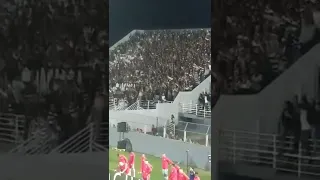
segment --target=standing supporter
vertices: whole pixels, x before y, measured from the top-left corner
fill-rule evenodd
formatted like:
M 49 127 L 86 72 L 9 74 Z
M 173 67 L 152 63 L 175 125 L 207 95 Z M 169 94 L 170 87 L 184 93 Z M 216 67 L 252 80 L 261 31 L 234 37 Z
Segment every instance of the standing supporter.
M 201 83 L 204 75 L 200 69 L 206 69 L 209 73 L 211 61 L 211 29 L 199 29 L 195 30 L 185 29 L 180 30 L 160 30 L 137 32 L 132 35 L 127 41 L 117 44 L 110 52 L 109 78 L 110 84 L 110 90 L 113 94 L 117 94 L 117 98 L 122 99 L 127 99 L 130 105 L 137 100 L 153 99 L 156 102 L 162 102 L 171 101 L 175 98 L 179 91 L 189 91 Z
M 311 136 L 311 126 L 309 122 L 308 121 L 308 112 L 310 109 L 310 104 L 308 101 L 306 96 L 303 96 L 302 99 L 301 103 L 299 105 L 300 109 L 300 113 L 301 131 L 301 137 L 300 142 L 301 140 L 301 146 L 304 151 L 308 154 L 310 153 L 310 144 L 309 140 Z
M 219 75 L 219 83 L 215 83 L 219 93 L 237 94 L 246 93 L 252 94 L 260 91 L 287 69 L 299 58 L 319 42 L 319 13 L 316 7 L 319 7 L 320 1 L 309 0 L 293 1 L 282 1 L 281 5 L 272 0 L 261 1 L 247 0 L 243 3 L 239 4 L 234 0 L 226 0 L 221 2 L 218 14 L 213 17 L 217 27 L 214 34 L 214 43 L 212 49 L 214 55 L 213 59 L 215 73 Z
M 24 131 L 25 131 L 24 138 L 28 138 L 30 121 L 35 121 L 43 110 L 47 112 L 50 104 L 54 104 L 55 108 L 57 112 L 57 116 L 49 119 L 53 123 L 58 120 L 62 130 L 60 133 L 61 143 L 83 127 L 78 126 L 78 117 L 72 119 L 67 109 L 72 103 L 72 108 L 76 109 L 81 108 L 80 114 L 88 116 L 89 112 L 85 111 L 84 108 L 77 95 L 79 90 L 85 94 L 90 94 L 88 106 L 92 107 L 92 102 L 95 97 L 94 94 L 102 88 L 102 72 L 107 70 L 104 69 L 107 57 L 106 50 L 107 46 L 107 32 L 103 25 L 108 17 L 107 12 L 108 7 L 104 1 L 99 0 L 97 1 L 58 1 L 25 1 L 22 5 L 17 1 L 11 3 L 10 13 L 3 13 L 4 22 L 0 47 L 3 56 L 0 59 L 0 79 L 5 81 L 4 87 L 1 82 L 1 88 L 6 87 L 13 82 L 9 89 L 12 95 L 6 100 L 5 104 L 12 102 L 14 113 L 18 111 L 25 112 L 26 120 Z M 1 107 L 1 112 L 6 112 L 10 109 Z M 95 120 L 100 120 L 100 114 L 96 113 Z M 29 91 L 29 86 L 34 86 L 34 90 Z M 87 118 L 80 117 L 82 122 Z M 92 83 L 83 83 L 87 81 Z
M 168 178 L 168 168 L 169 164 L 172 164 L 172 161 L 168 158 L 167 158 L 165 154 L 163 154 L 161 159 L 162 161 L 162 173 L 165 180 L 169 179 Z
M 135 153 L 133 152 L 131 152 L 129 158 L 129 164 L 128 162 L 131 173 L 131 176 L 135 177 Z
M 287 136 L 294 132 L 294 125 L 295 125 L 293 121 L 293 114 L 294 109 L 292 104 L 290 101 L 286 101 L 288 102 L 285 102 L 285 107 L 282 113 L 281 118 L 281 130 L 282 128 L 280 135 L 281 138 L 280 143 L 281 143 L 280 148 L 280 153 L 282 153 L 284 144 L 285 141 Z

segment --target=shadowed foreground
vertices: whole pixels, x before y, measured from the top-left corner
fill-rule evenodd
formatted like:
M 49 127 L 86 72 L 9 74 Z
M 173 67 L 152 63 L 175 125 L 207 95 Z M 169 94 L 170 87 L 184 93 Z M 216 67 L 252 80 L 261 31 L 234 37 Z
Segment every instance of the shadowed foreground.
M 108 152 L 101 153 L 70 154 L 43 155 L 35 156 L 28 156 L 10 155 L 0 156 L 0 175 L 2 180 L 69 180 L 73 179 L 80 180 L 87 180 L 91 179 L 100 180 L 104 180 L 108 179 Z

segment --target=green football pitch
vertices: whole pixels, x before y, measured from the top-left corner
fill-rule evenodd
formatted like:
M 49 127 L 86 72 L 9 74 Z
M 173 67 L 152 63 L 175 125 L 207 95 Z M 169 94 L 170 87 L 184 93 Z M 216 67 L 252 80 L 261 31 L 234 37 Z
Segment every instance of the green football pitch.
M 147 159 L 151 164 L 153 166 L 153 170 L 151 175 L 151 179 L 160 180 L 164 179 L 163 178 L 162 176 L 161 165 L 161 159 L 157 157 L 145 154 L 147 158 Z M 129 157 L 129 153 L 125 152 L 120 152 L 114 149 L 110 150 L 109 151 L 109 168 L 111 168 L 111 172 L 112 171 L 117 168 L 118 163 L 117 154 L 118 153 L 120 153 L 126 155 L 128 159 Z M 200 169 L 195 169 L 199 174 L 201 180 L 211 180 L 211 173 L 208 171 L 207 171 Z M 141 154 L 139 153 L 134 153 L 136 154 L 135 167 L 136 171 L 136 175 L 139 179 L 140 178 L 140 174 L 138 174 L 138 173 L 140 169 L 140 160 Z M 181 166 L 184 170 L 185 172 L 186 168 L 185 166 Z

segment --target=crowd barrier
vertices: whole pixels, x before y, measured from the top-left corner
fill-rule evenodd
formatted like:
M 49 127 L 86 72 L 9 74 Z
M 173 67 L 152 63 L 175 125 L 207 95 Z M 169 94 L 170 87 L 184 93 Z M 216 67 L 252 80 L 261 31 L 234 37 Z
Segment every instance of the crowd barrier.
M 198 117 L 203 118 L 211 118 L 211 106 L 208 104 L 202 105 L 191 103 L 187 103 L 189 104 L 180 104 L 180 111 L 183 113 L 192 114 Z
M 211 126 L 209 125 L 193 123 L 181 121 L 178 122 L 178 124 L 171 124 L 170 121 L 167 121 L 166 124 L 160 124 L 156 125 L 150 124 L 144 124 L 136 122 L 128 121 L 129 120 L 110 119 L 109 121 L 109 125 L 112 129 L 117 127 L 117 123 L 122 122 L 127 122 L 127 123 L 129 127 L 129 131 L 142 133 L 167 138 L 181 140 L 185 142 L 202 145 L 207 146 L 211 146 Z M 173 137 L 169 136 L 171 135 L 175 137 Z M 144 128 L 139 128 L 142 127 Z
M 277 134 L 267 134 L 247 132 L 243 131 L 221 130 L 219 133 L 220 148 L 219 150 L 221 159 L 228 160 L 234 163 L 245 162 L 251 164 L 255 164 L 260 166 L 273 168 L 280 171 L 295 173 L 299 178 L 303 175 L 315 176 L 320 178 L 320 141 L 313 139 L 309 140 L 310 149 L 307 151 L 300 145 L 296 152 L 293 151 L 293 137 L 286 137 L 283 141 Z

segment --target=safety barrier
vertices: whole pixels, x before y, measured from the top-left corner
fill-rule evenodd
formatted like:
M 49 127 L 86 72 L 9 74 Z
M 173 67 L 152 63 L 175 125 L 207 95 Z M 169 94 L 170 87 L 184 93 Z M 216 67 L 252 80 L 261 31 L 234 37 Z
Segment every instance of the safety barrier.
M 120 100 L 116 98 L 109 97 L 109 110 L 125 110 L 127 107 L 126 103 L 127 104 L 128 104 L 127 101 L 123 100 Z
M 95 140 L 95 142 L 98 144 L 104 147 L 104 148 L 108 148 L 109 146 L 109 134 L 108 136 L 109 128 L 109 123 L 107 122 L 102 122 L 100 125 L 100 131 L 99 138 L 98 136 Z
M 192 114 L 198 117 L 205 118 L 211 118 L 211 109 L 210 105 L 203 105 L 195 104 L 191 102 L 191 103 L 184 104 L 180 104 L 180 111 L 183 113 Z
M 137 101 L 131 105 L 127 108 L 125 109 L 128 110 L 143 110 L 152 109 L 156 109 L 156 105 L 159 103 L 173 103 L 173 101 L 161 101 L 145 100 L 140 100 L 138 101 Z
M 141 107 L 140 106 L 140 102 L 138 101 L 132 104 L 128 107 L 124 110 L 145 110 Z
M 25 121 L 25 117 L 21 115 L 10 114 L 4 113 L 0 113 L 0 142 L 18 144 L 23 141 L 24 127 Z
M 118 122 L 127 122 L 129 131 L 139 132 L 142 133 L 151 135 L 160 136 L 165 138 L 176 139 L 183 140 L 181 141 L 197 144 L 207 146 L 211 146 L 211 126 L 209 125 L 179 121 L 178 124 L 170 123 L 172 122 L 168 121 L 165 124 L 154 126 L 151 124 L 146 124 L 134 122 L 123 120 L 110 119 L 109 127 L 112 128 L 116 128 Z M 135 128 L 138 127 L 144 127 L 143 129 L 139 128 Z
M 200 145 L 211 146 L 211 126 L 209 125 L 194 123 L 179 121 L 177 125 L 175 127 L 175 134 L 176 138 L 178 138 L 184 141 L 184 142 L 188 142 L 198 144 Z
M 320 150 L 320 141 L 310 139 L 307 144 L 310 146 L 309 151 L 303 148 L 301 144 L 297 148 L 296 152 L 294 152 L 294 146 L 293 137 L 287 137 L 282 140 L 278 135 L 272 134 L 264 134 L 239 131 L 225 130 L 219 131 L 220 150 L 219 150 L 221 159 L 228 160 L 234 163 L 244 162 L 272 168 L 276 169 L 280 171 L 295 173 L 299 177 L 303 175 L 315 176 L 320 178 Z
M 63 143 L 51 151 L 50 153 L 79 153 L 84 152 L 103 151 L 107 151 L 107 148 L 106 148 L 99 144 L 95 141 L 94 132 L 94 126 L 91 122 L 89 125 L 71 137 Z
M 152 131 L 152 127 L 154 126 L 157 127 L 157 125 L 156 124 L 152 124 L 152 122 L 150 122 L 150 124 L 143 123 L 139 122 L 135 122 L 125 119 L 115 119 L 111 118 L 113 119 L 109 119 L 109 126 L 114 127 L 116 127 L 119 122 L 127 122 L 128 126 L 130 131 L 140 131 L 144 133 L 148 133 Z M 163 127 L 165 125 L 163 124 L 159 126 Z
M 51 142 L 49 137 L 45 135 L 45 136 L 42 135 L 40 131 L 36 131 L 33 135 L 11 150 L 9 153 L 19 154 L 28 155 L 36 155 L 49 153 L 51 149 L 54 144 Z
M 109 110 L 114 110 L 116 106 L 116 99 L 114 98 L 109 97 Z
M 152 109 L 156 109 L 156 105 L 159 103 L 171 103 L 174 101 L 162 101 L 144 100 L 139 100 L 132 104 L 128 106 L 123 105 L 122 103 L 127 104 L 127 102 L 122 100 L 119 100 L 115 98 L 109 98 L 109 110 L 143 110 Z

